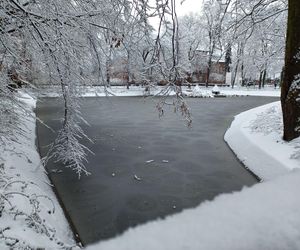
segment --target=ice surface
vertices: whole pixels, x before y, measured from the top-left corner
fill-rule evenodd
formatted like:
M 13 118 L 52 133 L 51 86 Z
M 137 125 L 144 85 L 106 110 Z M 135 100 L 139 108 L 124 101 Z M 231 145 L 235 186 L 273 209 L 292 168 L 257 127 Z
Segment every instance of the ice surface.
M 280 114 L 279 102 L 260 107 L 243 113 L 237 116 L 226 134 L 225 138 L 237 155 L 249 168 L 263 179 L 268 181 L 260 183 L 250 188 L 245 188 L 241 191 L 230 194 L 219 195 L 212 201 L 202 203 L 196 208 L 186 210 L 178 214 L 168 217 L 164 220 L 157 220 L 129 230 L 117 238 L 101 242 L 86 248 L 90 250 L 132 250 L 136 249 L 151 250 L 249 250 L 257 249 L 272 250 L 283 250 L 300 249 L 300 218 L 299 214 L 300 202 L 299 194 L 300 180 L 299 159 L 293 158 L 293 152 L 299 148 L 300 137 L 289 144 L 281 140 Z

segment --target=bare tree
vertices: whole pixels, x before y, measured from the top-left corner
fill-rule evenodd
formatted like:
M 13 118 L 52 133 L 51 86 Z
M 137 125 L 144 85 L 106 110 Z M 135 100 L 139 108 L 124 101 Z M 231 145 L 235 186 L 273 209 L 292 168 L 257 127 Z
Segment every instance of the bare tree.
M 109 49 L 119 43 L 120 33 L 118 29 L 123 22 L 124 12 L 128 1 L 112 1 L 108 4 L 102 0 L 89 2 L 78 0 L 69 2 L 56 0 L 42 1 L 9 0 L 0 2 L 0 33 L 2 63 L 1 71 L 2 75 L 9 75 L 15 79 L 20 78 L 20 70 L 30 72 L 31 66 L 28 60 L 24 56 L 24 50 L 21 45 L 26 43 L 26 50 L 31 56 L 33 60 L 39 60 L 39 67 L 46 69 L 49 83 L 55 85 L 59 84 L 64 102 L 64 116 L 61 129 L 49 152 L 49 157 L 63 162 L 66 166 L 74 169 L 78 174 L 87 173 L 84 164 L 88 151 L 80 142 L 82 137 L 86 137 L 80 127 L 80 123 L 85 122 L 81 116 L 77 99 L 79 87 L 95 80 L 89 76 L 90 61 L 95 61 L 98 65 L 98 71 L 103 72 L 103 66 L 99 51 L 99 44 L 102 38 L 100 34 L 108 34 L 109 44 Z M 16 68 L 16 73 L 10 74 L 12 68 Z M 15 67 L 20 65 L 23 67 Z
M 79 0 L 69 1 L 51 0 L 47 1 L 39 0 L 34 1 L 26 0 L 0 1 L 0 26 L 1 76 L 8 81 L 0 81 L 9 86 L 13 80 L 18 83 L 22 81 L 31 84 L 21 72 L 34 72 L 32 65 L 37 67 L 43 81 L 54 86 L 60 86 L 61 93 L 64 103 L 64 115 L 61 128 L 56 139 L 51 146 L 46 162 L 50 159 L 63 162 L 65 166 L 74 169 L 79 176 L 83 173 L 88 174 L 85 164 L 89 150 L 81 142 L 83 137 L 87 138 L 80 125 L 85 122 L 79 110 L 78 96 L 81 86 L 96 82 L 109 86 L 111 79 L 111 74 L 110 70 L 113 58 L 125 48 L 127 52 L 128 66 L 127 71 L 130 76 L 132 69 L 132 58 L 137 52 L 144 61 L 144 66 L 148 68 L 140 71 L 148 72 L 150 76 L 155 72 L 169 81 L 164 91 L 165 97 L 172 91 L 176 91 L 179 100 L 173 102 L 181 106 L 181 111 L 188 111 L 177 87 L 178 71 L 178 27 L 175 0 L 158 0 L 149 12 L 149 4 L 147 0 L 140 0 L 133 2 L 128 0 L 120 1 L 115 0 L 111 1 L 98 0 L 92 1 Z M 150 42 L 141 49 L 137 49 L 143 39 L 152 40 L 146 18 L 157 15 L 160 19 L 160 29 L 152 47 Z M 163 58 L 167 50 L 162 47 L 162 38 L 168 31 L 171 35 L 171 57 Z M 11 96 L 4 85 L 2 95 Z M 34 87 L 39 88 L 39 83 Z M 189 113 L 185 112 L 187 118 Z
M 221 39 L 223 27 L 223 23 L 227 15 L 227 13 L 231 3 L 231 0 L 224 0 L 226 1 L 218 0 L 209 0 L 204 3 L 204 14 L 206 18 L 206 28 L 209 40 L 208 45 L 207 67 L 206 78 L 205 83 L 207 88 L 208 87 L 211 70 L 213 57 L 216 49 L 222 50 L 221 45 Z

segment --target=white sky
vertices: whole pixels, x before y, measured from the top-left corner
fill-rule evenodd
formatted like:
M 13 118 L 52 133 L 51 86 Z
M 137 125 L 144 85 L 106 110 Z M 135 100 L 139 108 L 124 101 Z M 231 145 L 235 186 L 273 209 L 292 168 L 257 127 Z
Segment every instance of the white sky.
M 186 15 L 192 12 L 196 13 L 200 13 L 201 12 L 202 4 L 203 0 L 184 0 L 182 4 L 181 5 L 182 0 L 176 0 L 176 10 L 178 17 Z M 154 28 L 157 28 L 159 23 L 158 19 L 154 18 L 150 18 L 150 22 Z
M 196 12 L 200 13 L 201 12 L 202 0 L 185 0 L 182 4 L 182 5 L 180 4 L 181 0 L 176 0 L 177 8 L 177 12 L 178 16 L 182 16 L 191 12 Z

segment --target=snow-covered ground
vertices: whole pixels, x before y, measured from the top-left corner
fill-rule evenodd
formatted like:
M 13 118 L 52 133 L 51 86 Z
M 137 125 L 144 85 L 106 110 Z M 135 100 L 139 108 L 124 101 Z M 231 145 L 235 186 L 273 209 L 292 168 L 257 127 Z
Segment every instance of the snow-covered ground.
M 23 107 L 27 114 L 20 126 L 23 131 L 24 136 L 18 136 L 18 141 L 8 142 L 0 146 L 0 245 L 0 249 L 55 249 L 76 248 L 76 244 L 63 212 L 53 192 L 44 169 L 41 164 L 41 161 L 35 145 L 35 128 L 36 118 L 34 113 L 35 101 L 36 100 L 25 94 L 21 94 L 20 98 L 23 103 Z
M 104 92 L 104 88 L 100 87 L 94 88 L 90 87 L 85 89 L 83 96 L 87 97 L 92 96 L 107 96 L 105 95 L 114 96 L 143 96 L 149 93 L 145 92 L 144 87 L 138 86 L 132 86 L 128 89 L 124 86 L 113 86 L 115 87 L 108 88 L 108 92 Z M 272 87 L 266 87 L 263 89 L 254 88 L 254 87 L 249 88 L 245 87 L 237 87 L 233 89 L 229 87 L 219 87 L 221 94 L 228 96 L 273 96 L 280 97 L 280 89 L 275 89 Z M 183 91 L 187 96 L 202 97 L 212 97 L 212 93 L 213 87 L 207 88 L 203 86 L 197 86 L 190 88 L 189 90 L 186 86 L 182 87 Z M 150 95 L 159 95 L 164 87 L 158 86 L 156 87 L 151 87 L 150 91 Z
M 282 133 L 283 129 L 282 114 L 280 102 L 276 102 L 253 109 L 236 116 L 235 119 L 230 128 L 225 135 L 225 139 L 241 161 L 252 171 L 263 180 L 271 180 L 277 177 L 288 173 L 295 168 L 300 168 L 300 137 L 288 143 L 282 140 Z
M 280 97 L 280 90 L 281 89 L 277 88 L 275 90 L 273 86 L 266 86 L 265 88 L 261 89 L 256 88 L 252 87 L 236 87 L 233 89 L 229 87 L 225 88 L 219 88 L 221 89 L 221 93 L 225 93 L 223 94 L 227 95 L 250 96 L 270 96 Z
M 136 96 L 155 95 L 159 95 L 165 92 L 161 91 L 165 88 L 161 86 L 150 87 L 150 92 L 145 91 L 145 87 L 139 86 L 132 86 L 128 89 L 124 86 L 113 86 L 110 88 L 106 88 L 99 86 L 95 87 L 82 87 L 80 90 L 81 96 L 88 97 L 118 96 Z M 280 97 L 280 89 L 274 89 L 274 87 L 267 86 L 263 89 L 260 89 L 252 87 L 236 87 L 233 89 L 230 87 L 219 87 L 221 94 L 228 96 L 271 96 Z M 213 87 L 207 88 L 203 86 L 197 86 L 191 88 L 190 90 L 187 86 L 182 87 L 184 95 L 194 97 L 213 97 L 212 92 Z M 55 97 L 58 96 L 59 90 L 54 92 L 52 86 L 52 90 L 48 89 L 45 89 L 43 96 Z M 168 94 L 172 94 L 172 92 Z
M 191 97 L 213 97 L 212 92 L 215 90 L 220 91 L 220 95 L 229 96 L 227 97 L 234 96 L 262 96 L 279 97 L 280 95 L 280 89 L 274 89 L 274 87 L 266 86 L 265 88 L 261 89 L 256 88 L 252 87 L 237 87 L 233 88 L 229 87 L 211 87 L 207 88 L 203 86 L 195 86 L 190 89 L 190 90 L 186 87 L 183 88 L 183 93 Z
M 204 202 L 196 208 L 186 210 L 179 214 L 168 217 L 164 220 L 155 221 L 129 230 L 119 237 L 96 244 L 86 249 L 92 250 L 131 250 L 135 249 L 152 250 L 182 250 L 186 249 L 221 250 L 251 250 L 255 249 L 274 250 L 289 250 L 300 249 L 300 218 L 299 214 L 300 202 L 299 194 L 300 182 L 300 138 L 288 143 L 282 141 L 281 136 L 282 126 L 280 104 L 276 102 L 243 113 L 237 116 L 225 136 L 226 140 L 240 159 L 256 174 L 264 181 L 249 188 L 245 188 L 239 192 L 220 195 L 212 201 Z

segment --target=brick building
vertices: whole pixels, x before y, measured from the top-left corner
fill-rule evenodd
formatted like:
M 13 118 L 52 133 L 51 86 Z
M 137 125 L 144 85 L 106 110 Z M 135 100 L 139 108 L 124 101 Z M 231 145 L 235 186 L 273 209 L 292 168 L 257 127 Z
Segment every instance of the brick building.
M 191 82 L 204 83 L 206 82 L 207 74 L 208 51 L 198 50 L 197 50 L 195 56 L 194 60 L 192 64 L 192 73 L 190 77 L 189 78 Z M 213 56 L 209 79 L 209 83 L 214 84 L 225 84 L 226 78 L 225 62 L 219 57 Z

